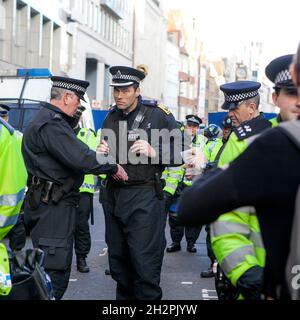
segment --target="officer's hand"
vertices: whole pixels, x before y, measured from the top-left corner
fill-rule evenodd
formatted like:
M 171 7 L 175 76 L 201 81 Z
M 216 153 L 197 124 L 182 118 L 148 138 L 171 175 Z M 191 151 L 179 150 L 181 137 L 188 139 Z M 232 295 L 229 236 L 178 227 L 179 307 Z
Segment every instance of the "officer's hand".
M 128 176 L 126 172 L 123 168 L 123 167 L 118 164 L 117 163 L 118 169 L 118 170 L 113 176 L 112 174 L 113 179 L 115 179 L 117 181 L 126 181 L 128 180 Z
M 202 151 L 198 150 L 197 150 L 195 154 L 191 157 L 188 159 L 186 163 L 188 167 L 193 167 L 200 171 L 203 169 L 205 165 L 208 161 L 205 155 Z
M 144 154 L 146 156 L 152 158 L 156 157 L 156 152 L 155 150 L 147 141 L 143 140 L 136 140 L 130 149 L 131 152 L 136 153 Z
M 194 177 L 200 174 L 201 174 L 201 170 L 199 170 L 196 168 L 195 168 L 194 164 L 189 163 L 184 165 L 185 169 L 185 178 L 190 181 L 194 179 Z
M 185 178 L 190 181 L 192 181 L 195 174 L 194 175 L 194 170 L 196 169 L 192 168 L 187 168 L 185 174 Z
M 105 140 L 102 140 L 100 144 L 98 146 L 96 152 L 103 153 L 103 154 L 107 154 L 109 153 L 109 149 L 108 144 Z

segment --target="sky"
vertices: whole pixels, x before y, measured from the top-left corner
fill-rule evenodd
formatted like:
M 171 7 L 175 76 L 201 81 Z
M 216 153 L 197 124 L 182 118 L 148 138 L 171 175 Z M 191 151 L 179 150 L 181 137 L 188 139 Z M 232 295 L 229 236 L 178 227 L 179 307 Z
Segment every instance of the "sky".
M 278 56 L 291 53 L 295 53 L 300 39 L 300 0 L 165 0 L 168 7 L 175 8 L 179 8 L 191 18 L 195 15 L 200 24 L 200 35 L 205 44 L 206 48 L 211 55 L 220 56 L 238 55 L 243 45 L 252 41 L 263 43 L 263 52 L 265 61 L 269 61 Z

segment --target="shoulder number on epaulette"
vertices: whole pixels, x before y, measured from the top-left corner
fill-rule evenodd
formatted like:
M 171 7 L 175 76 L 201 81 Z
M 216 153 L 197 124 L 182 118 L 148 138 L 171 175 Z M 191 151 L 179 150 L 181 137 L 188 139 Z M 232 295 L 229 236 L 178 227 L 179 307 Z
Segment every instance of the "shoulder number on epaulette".
M 244 125 L 242 124 L 235 128 L 234 127 L 234 131 L 238 138 L 238 140 L 243 140 L 252 135 L 253 135 L 252 131 L 253 131 L 251 127 L 248 125 Z
M 259 119 L 255 120 L 254 118 L 249 124 L 249 122 L 242 124 L 235 128 L 234 127 L 234 131 L 238 138 L 238 140 L 243 140 L 252 136 L 260 133 L 264 130 L 269 127 L 271 127 L 271 123 L 266 119 Z
M 161 103 L 160 103 L 156 106 L 159 108 L 165 113 L 168 115 L 172 114 L 171 113 L 171 112 L 166 106 Z

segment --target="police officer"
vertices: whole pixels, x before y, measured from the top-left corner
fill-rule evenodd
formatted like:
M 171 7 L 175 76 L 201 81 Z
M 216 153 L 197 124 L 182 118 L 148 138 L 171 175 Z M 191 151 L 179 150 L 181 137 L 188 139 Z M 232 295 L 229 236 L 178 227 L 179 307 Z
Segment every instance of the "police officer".
M 93 198 L 95 186 L 94 176 L 90 174 L 91 175 L 85 175 L 83 183 L 80 188 L 80 196 L 79 205 L 77 211 L 76 227 L 75 232 L 74 244 L 75 252 L 77 260 L 77 270 L 80 272 L 85 273 L 89 272 L 89 268 L 86 262 L 86 257 L 90 251 L 91 245 L 91 238 L 89 226 L 89 220 L 90 216 L 93 217 Z M 82 128 L 78 127 L 75 131 L 77 134 L 78 139 L 85 143 L 90 149 L 95 151 L 98 144 L 98 140 L 96 134 L 92 129 L 88 128 Z
M 5 121 L 9 123 L 9 113 L 11 108 L 8 105 L 0 103 L 0 117 L 4 119 Z M 14 128 L 14 133 L 18 141 L 20 147 L 21 149 L 22 140 L 22 136 L 23 136 L 21 132 L 15 129 Z
M 295 106 L 294 111 L 298 113 L 298 120 L 291 120 L 265 132 L 255 140 L 243 154 L 226 169 L 221 170 L 212 178 L 204 182 L 196 181 L 188 193 L 183 196 L 179 209 L 179 217 L 181 221 L 187 224 L 197 225 L 213 221 L 221 214 L 240 206 L 249 205 L 255 206 L 262 232 L 266 253 L 266 265 L 264 269 L 264 281 L 263 292 L 267 297 L 275 299 L 287 298 L 286 285 L 291 286 L 296 283 L 295 269 L 288 268 L 287 262 L 291 246 L 295 244 L 291 238 L 292 228 L 296 227 L 298 235 L 297 225 L 293 225 L 295 217 L 295 201 L 297 193 L 299 198 L 300 168 L 300 143 L 299 139 L 300 125 L 300 101 L 299 96 Z M 292 78 L 300 94 L 300 46 L 299 44 L 297 55 L 290 69 Z M 209 195 L 213 192 L 219 192 L 224 195 L 216 200 Z M 199 209 L 196 214 L 191 210 L 194 205 Z M 285 277 L 289 273 L 289 282 L 285 284 Z M 299 298 L 299 286 L 294 285 L 294 291 L 298 291 Z M 290 276 L 295 280 L 291 281 Z
M 50 103 L 42 103 L 43 108 L 25 130 L 22 145 L 22 151 L 29 177 L 28 191 L 26 195 L 24 209 L 24 220 L 29 230 L 34 247 L 40 247 L 45 253 L 45 269 L 52 281 L 55 299 L 61 299 L 68 285 L 71 268 L 74 235 L 76 215 L 76 209 L 79 199 L 79 188 L 82 184 L 84 175 L 88 173 L 95 174 L 108 173 L 116 179 L 127 179 L 123 168 L 113 163 L 112 159 L 103 158 L 102 155 L 98 155 L 77 138 L 73 129 L 78 123 L 79 119 L 74 116 L 80 107 L 80 99 L 84 99 L 84 95 L 89 84 L 88 82 L 70 78 L 53 76 L 52 81 L 51 98 Z
M 187 251 L 191 253 L 196 253 L 197 249 L 195 245 L 201 231 L 201 228 L 185 227 L 179 224 L 177 220 L 176 205 L 174 205 L 174 209 L 171 208 L 169 216 L 170 233 L 172 241 L 172 243 L 167 247 L 166 251 L 170 253 L 182 250 L 181 249 L 181 241 L 184 235 L 186 239 L 187 243 Z M 197 149 L 204 150 L 207 139 L 201 134 L 198 134 L 198 130 L 200 125 L 202 121 L 198 116 L 193 114 L 186 115 L 186 123 L 185 130 L 190 137 L 191 141 L 191 149 Z M 185 172 L 184 168 L 181 168 L 181 172 L 177 171 L 179 168 L 175 172 L 177 175 L 178 180 L 177 183 L 177 187 L 173 195 L 173 201 L 178 202 L 180 195 L 186 187 L 190 187 L 192 183 L 190 176 L 189 179 L 185 176 Z M 169 176 L 166 182 L 169 183 L 173 176 Z M 171 169 L 171 174 L 174 173 L 174 168 Z
M 4 238 L 18 221 L 19 216 L 24 197 L 27 177 L 27 173 L 22 156 L 14 130 L 7 122 L 0 117 L 0 222 L 0 241 Z M 11 289 L 10 273 L 9 268 L 9 262 L 6 249 L 4 245 L 0 243 L 0 296 L 8 295 Z
M 238 292 L 237 296 L 249 299 L 260 299 L 260 287 L 262 279 L 262 272 L 265 261 L 265 252 L 261 238 L 259 225 L 255 213 L 252 209 L 247 209 L 241 208 L 234 211 L 226 213 L 210 226 L 212 248 L 222 270 Z M 249 81 L 240 81 L 232 83 L 225 84 L 220 87 L 226 97 L 222 109 L 229 110 L 228 114 L 232 121 L 234 128 L 220 156 L 218 163 L 219 167 L 230 163 L 244 151 L 252 140 L 254 136 L 271 127 L 271 123 L 258 111 L 259 101 L 259 93 L 260 83 Z
M 165 228 L 166 218 L 163 188 L 160 178 L 165 166 L 182 165 L 182 160 L 180 155 L 181 145 L 181 133 L 171 112 L 165 107 L 154 101 L 142 101 L 139 85 L 145 76 L 140 70 L 123 66 L 115 66 L 110 68 L 112 79 L 113 95 L 116 104 L 104 121 L 101 132 L 102 136 L 100 152 L 115 156 L 125 169 L 129 177 L 126 183 L 117 183 L 108 177 L 103 195 L 102 203 L 104 208 L 106 232 L 106 242 L 108 246 L 109 264 L 112 278 L 117 282 L 116 296 L 118 300 L 144 299 L 154 300 L 161 299 L 162 291 L 159 285 L 163 256 L 166 243 L 165 236 Z M 161 142 L 154 138 L 152 134 L 164 128 L 164 133 Z M 176 136 L 171 142 L 167 135 L 170 130 L 178 131 Z M 170 157 L 164 157 L 164 150 L 171 150 Z
M 25 246 L 26 240 L 26 233 L 23 220 L 23 215 L 21 211 L 18 220 L 8 234 L 9 242 L 9 246 L 12 251 L 20 250 Z M 0 104 L 0 118 L 4 119 L 7 122 L 9 122 L 9 116 L 10 108 L 8 105 L 4 104 Z M 22 133 L 15 129 L 14 130 L 14 136 L 16 137 L 19 147 L 19 148 L 21 152 L 22 137 Z M 21 156 L 22 158 L 22 153 Z
M 280 110 L 278 116 L 270 120 L 273 127 L 276 126 L 283 121 L 295 120 L 298 116 L 298 108 L 296 107 L 297 97 L 297 89 L 293 82 L 292 83 L 291 74 L 289 68 L 292 62 L 293 56 L 294 55 L 290 54 L 275 58 L 268 64 L 265 70 L 265 73 L 269 80 L 274 83 L 274 91 L 272 94 L 272 98 L 273 102 Z
M 204 135 L 207 139 L 207 141 L 205 147 L 205 154 L 207 158 L 209 163 L 213 163 L 215 160 L 218 153 L 223 144 L 222 140 L 217 136 L 220 134 L 221 128 L 218 126 L 214 124 L 210 124 L 204 131 Z
M 223 145 L 227 142 L 231 132 L 233 125 L 232 127 L 232 122 L 231 118 L 227 115 L 228 116 L 225 116 L 221 124 L 221 127 L 223 131 L 222 138 Z

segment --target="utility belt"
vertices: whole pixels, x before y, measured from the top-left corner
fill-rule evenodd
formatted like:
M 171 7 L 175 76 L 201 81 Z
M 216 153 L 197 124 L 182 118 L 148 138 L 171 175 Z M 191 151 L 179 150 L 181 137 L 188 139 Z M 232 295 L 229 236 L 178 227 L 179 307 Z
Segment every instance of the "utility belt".
M 26 206 L 30 209 L 34 210 L 37 209 L 41 202 L 48 205 L 51 201 L 56 205 L 64 196 L 64 195 L 71 191 L 74 185 L 74 179 L 70 177 L 63 185 L 59 185 L 51 181 L 43 180 L 35 176 L 31 176 L 31 183 L 28 188 L 25 199 Z
M 165 180 L 160 178 L 160 174 L 159 173 L 155 173 L 154 178 L 154 180 L 137 182 L 124 182 L 120 183 L 116 181 L 113 179 L 106 179 L 101 181 L 101 186 L 106 189 L 109 186 L 120 188 L 145 188 L 154 187 L 155 189 L 156 195 L 159 200 L 163 200 L 164 198 L 163 188 L 165 187 Z

